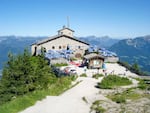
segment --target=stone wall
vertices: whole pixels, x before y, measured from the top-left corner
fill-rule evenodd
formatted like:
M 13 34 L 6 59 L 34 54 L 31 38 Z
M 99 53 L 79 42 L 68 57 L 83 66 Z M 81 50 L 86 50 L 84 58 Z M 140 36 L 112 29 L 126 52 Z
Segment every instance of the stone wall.
M 119 61 L 119 58 L 117 57 L 105 57 L 105 62 L 115 63 Z

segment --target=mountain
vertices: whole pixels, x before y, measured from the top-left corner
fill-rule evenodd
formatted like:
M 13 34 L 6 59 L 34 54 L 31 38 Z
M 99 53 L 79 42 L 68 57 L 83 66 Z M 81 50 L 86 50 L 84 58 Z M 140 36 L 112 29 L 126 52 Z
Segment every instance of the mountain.
M 94 46 L 96 45 L 96 46 L 104 48 L 107 48 L 111 47 L 111 46 L 119 41 L 119 39 L 114 39 L 107 36 L 100 37 L 92 36 L 89 36 L 85 37 L 79 37 L 79 39 L 85 41 L 90 44 Z
M 139 64 L 142 70 L 150 72 L 150 35 L 146 36 L 140 37 L 137 37 L 133 39 L 127 39 L 121 40 L 117 43 L 113 45 L 108 49 L 115 52 L 116 52 L 118 56 L 119 56 L 122 61 L 126 61 L 130 63 L 130 64 L 137 63 Z
M 8 36 L 0 36 L 0 69 L 2 69 L 3 65 L 4 65 L 8 58 L 8 56 L 7 58 L 9 52 L 14 53 L 12 54 L 17 54 L 23 52 L 23 51 L 25 48 L 29 48 L 30 51 L 30 45 L 37 40 L 39 40 L 43 38 L 44 37 L 24 37 Z

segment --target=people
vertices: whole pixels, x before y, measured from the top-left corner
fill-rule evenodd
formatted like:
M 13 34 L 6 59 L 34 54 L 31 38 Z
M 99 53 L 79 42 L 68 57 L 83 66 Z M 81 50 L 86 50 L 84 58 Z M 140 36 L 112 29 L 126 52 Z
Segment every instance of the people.
M 85 67 L 84 65 L 84 71 L 86 74 L 87 69 L 86 65 Z
M 106 76 L 107 76 L 106 67 L 105 63 L 103 63 L 102 66 L 103 71 L 105 75 Z
M 114 75 L 114 70 L 110 73 L 113 75 Z

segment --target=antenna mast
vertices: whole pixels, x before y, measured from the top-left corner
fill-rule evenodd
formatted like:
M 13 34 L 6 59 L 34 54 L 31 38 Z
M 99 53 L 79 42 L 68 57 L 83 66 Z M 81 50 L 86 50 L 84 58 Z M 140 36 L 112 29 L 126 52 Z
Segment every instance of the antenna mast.
M 69 16 L 67 16 L 67 27 L 69 28 L 70 27 L 69 22 Z

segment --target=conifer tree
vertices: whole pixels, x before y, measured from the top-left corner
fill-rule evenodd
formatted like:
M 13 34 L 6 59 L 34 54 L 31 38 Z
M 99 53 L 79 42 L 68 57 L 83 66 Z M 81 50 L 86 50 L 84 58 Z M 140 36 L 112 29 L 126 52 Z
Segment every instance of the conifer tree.
M 8 56 L 9 58 L 7 63 L 3 70 L 2 74 L 3 74 L 2 78 L 0 82 L 0 104 L 5 101 L 9 101 L 10 100 L 14 97 L 21 95 L 23 95 L 29 92 L 36 90 L 40 90 L 46 88 L 48 88 L 56 79 L 55 75 L 53 74 L 47 62 L 44 58 L 44 55 L 38 56 L 31 56 L 31 55 L 27 49 L 25 49 L 23 54 L 20 54 L 16 56 L 10 53 Z

